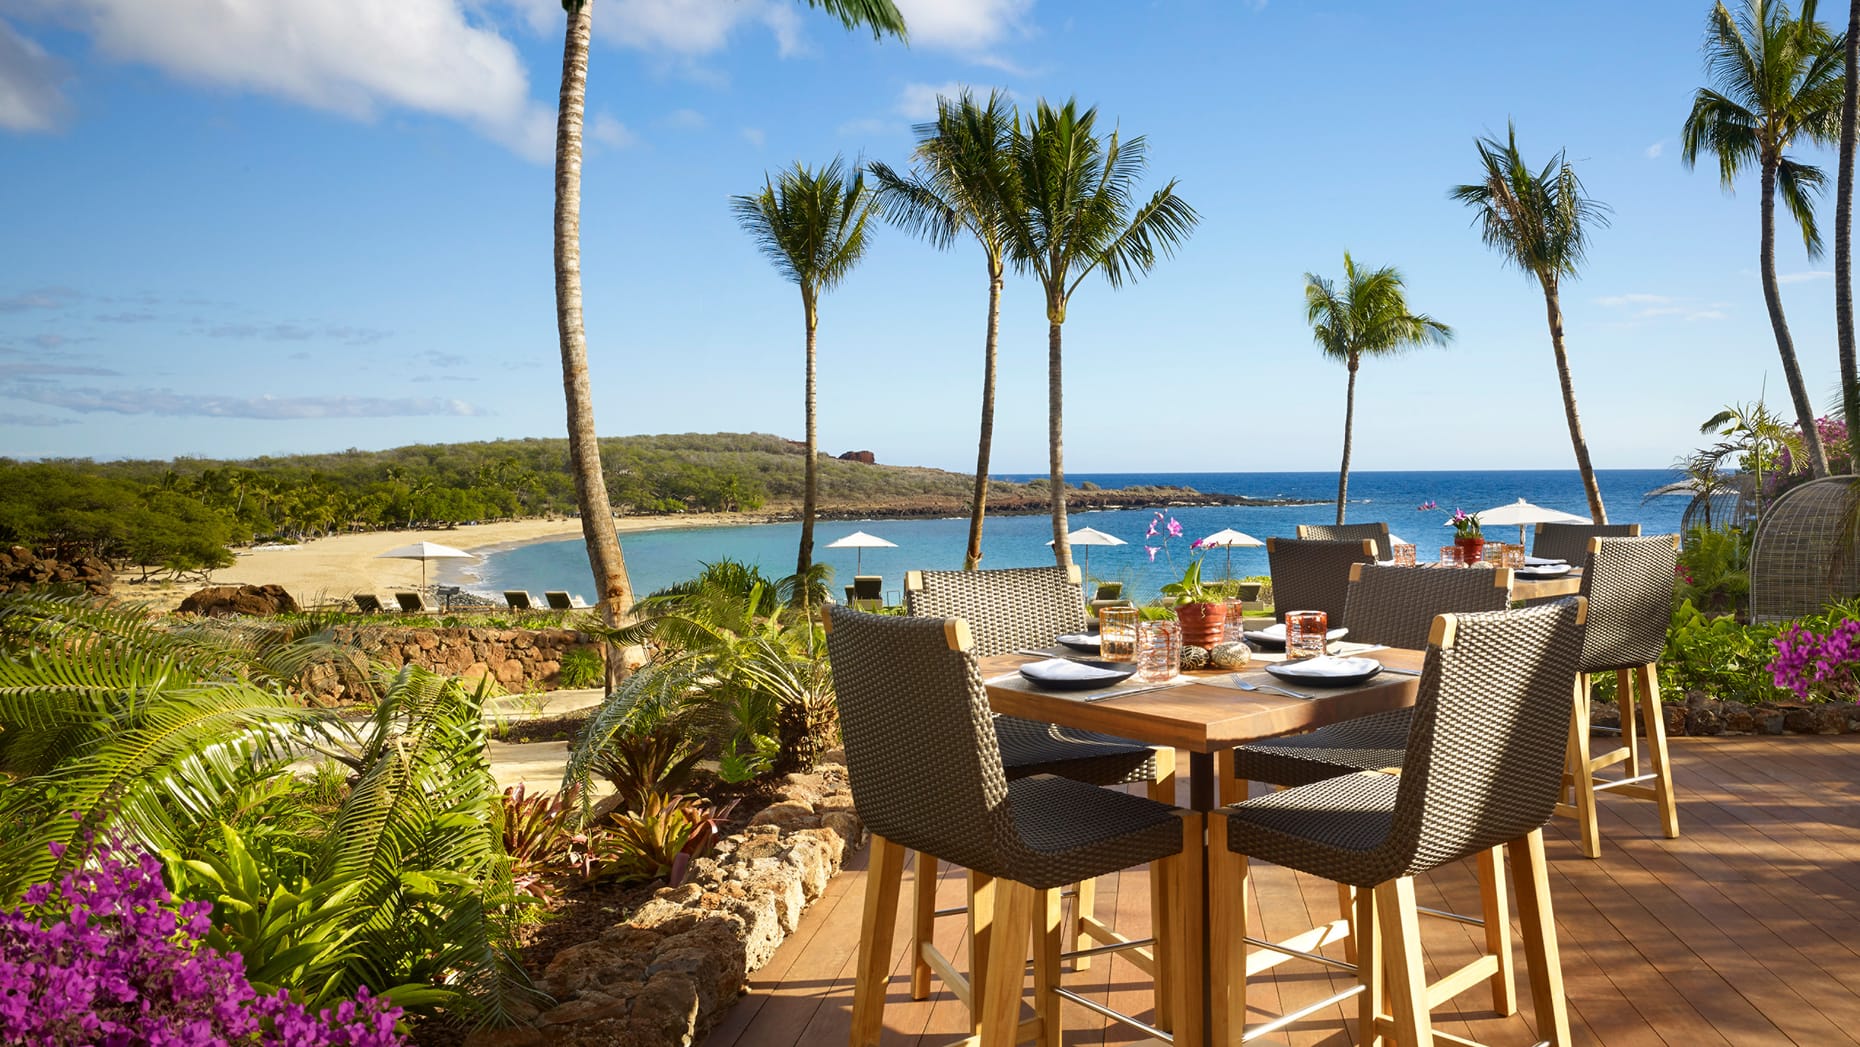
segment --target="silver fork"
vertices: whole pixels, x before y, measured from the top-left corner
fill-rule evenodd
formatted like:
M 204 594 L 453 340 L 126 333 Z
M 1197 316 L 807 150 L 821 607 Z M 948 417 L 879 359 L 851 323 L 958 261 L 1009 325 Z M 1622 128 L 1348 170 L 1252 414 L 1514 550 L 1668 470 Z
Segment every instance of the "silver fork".
M 1301 699 L 1309 699 L 1313 696 L 1306 693 L 1295 691 L 1269 684 L 1256 684 L 1236 676 L 1232 680 L 1233 685 L 1239 689 L 1246 691 L 1263 691 Z

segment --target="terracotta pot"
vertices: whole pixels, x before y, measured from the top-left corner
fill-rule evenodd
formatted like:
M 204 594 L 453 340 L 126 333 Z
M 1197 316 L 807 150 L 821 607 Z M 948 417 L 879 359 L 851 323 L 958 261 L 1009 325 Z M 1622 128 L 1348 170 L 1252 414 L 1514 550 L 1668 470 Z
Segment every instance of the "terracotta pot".
M 1174 610 L 1181 627 L 1183 643 L 1210 649 L 1223 639 L 1226 607 L 1223 603 L 1203 603 L 1178 604 Z
M 1463 563 L 1471 565 L 1481 562 L 1486 541 L 1483 537 L 1455 537 L 1455 544 L 1461 551 Z

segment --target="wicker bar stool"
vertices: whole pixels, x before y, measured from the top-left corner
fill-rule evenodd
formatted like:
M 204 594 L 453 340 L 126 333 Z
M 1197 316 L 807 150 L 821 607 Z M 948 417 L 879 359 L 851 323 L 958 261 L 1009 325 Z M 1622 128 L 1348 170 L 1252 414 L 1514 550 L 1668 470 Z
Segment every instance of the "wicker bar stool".
M 1246 800 L 1246 782 L 1256 781 L 1279 787 L 1296 787 L 1362 771 L 1400 770 L 1414 719 L 1412 708 L 1381 712 L 1299 734 L 1258 742 L 1216 756 L 1223 805 Z M 1354 640 L 1408 649 L 1426 648 L 1434 619 L 1441 614 L 1505 610 L 1509 602 L 1513 572 L 1506 570 L 1442 570 L 1418 567 L 1352 564 L 1347 609 Z M 1480 853 L 1477 863 L 1482 905 L 1480 918 L 1426 909 L 1422 913 L 1484 927 L 1488 953 L 1499 961 L 1491 982 L 1494 1008 L 1505 1015 L 1516 1011 L 1502 853 L 1495 849 Z M 1309 952 L 1341 937 L 1347 962 L 1357 960 L 1354 887 L 1339 883 L 1339 920 L 1279 944 Z
M 1639 537 L 1641 528 L 1639 523 L 1623 524 L 1574 524 L 1540 523 L 1535 525 L 1531 553 L 1533 557 L 1562 559 L 1572 564 L 1580 564 L 1588 554 L 1590 540 L 1599 537 Z
M 1296 526 L 1296 538 L 1302 540 L 1326 540 L 1330 541 L 1371 539 L 1376 540 L 1378 556 L 1385 557 L 1392 555 L 1390 527 L 1385 521 L 1367 523 L 1335 525 L 1311 525 L 1301 524 Z
M 1345 618 L 1350 565 L 1357 563 L 1374 563 L 1378 557 L 1378 547 L 1374 539 L 1324 540 L 1299 540 L 1269 537 L 1266 542 L 1272 581 L 1275 618 L 1281 622 L 1290 610 L 1317 610 L 1326 612 L 1332 628 L 1347 624 Z
M 1088 630 L 1080 570 L 1074 567 L 1021 568 L 974 571 L 909 571 L 905 580 L 905 606 L 912 617 L 961 618 L 970 624 L 978 658 L 1049 646 L 1056 636 Z M 1108 735 L 1014 717 L 996 716 L 994 722 L 1005 771 L 1010 779 L 1046 773 L 1099 786 L 1146 784 L 1151 800 L 1174 804 L 1176 752 Z M 1069 895 L 1074 898 L 1074 914 L 1066 924 L 1066 951 L 1078 954 L 1081 941 L 1108 945 L 1128 941 L 1095 917 L 1095 884 L 1081 881 Z M 935 917 L 960 914 L 964 909 L 935 909 L 936 860 L 921 854 L 915 859 L 913 939 L 928 941 Z M 913 981 L 914 999 L 927 997 L 931 970 L 919 961 Z M 1074 970 L 1088 970 L 1093 953 L 1087 950 L 1073 959 Z M 1131 961 L 1155 977 L 1146 956 L 1136 955 Z M 1166 1004 L 1161 1012 L 1166 1026 L 1168 1015 Z
M 1678 534 L 1645 537 L 1591 538 L 1580 589 L 1592 607 L 1576 683 L 1565 780 L 1569 802 L 1558 805 L 1558 813 L 1578 820 L 1581 851 L 1589 858 L 1600 858 L 1600 832 L 1596 796 L 1603 792 L 1657 802 L 1665 838 L 1679 837 L 1676 803 L 1657 677 L 1657 663 L 1664 650 L 1679 541 Z M 1614 672 L 1623 744 L 1601 755 L 1592 752 L 1589 707 L 1591 677 L 1601 672 Z M 1620 777 L 1603 777 L 1596 773 L 1619 764 L 1625 767 Z M 1646 734 L 1644 742 L 1636 735 L 1636 713 Z M 1644 747 L 1649 770 L 1641 771 Z
M 1359 1043 L 1368 1044 L 1390 1035 L 1400 1047 L 1432 1047 L 1431 1008 L 1494 976 L 1498 960 L 1488 953 L 1430 985 L 1425 979 L 1413 876 L 1503 845 L 1509 851 L 1541 1039 L 1560 1047 L 1571 1043 L 1541 837 L 1558 799 L 1562 760 L 1557 754 L 1571 718 L 1566 694 L 1580 655 L 1586 603 L 1579 597 L 1524 610 L 1440 616 L 1432 631 L 1401 775 L 1362 772 L 1276 793 L 1219 810 L 1210 820 L 1211 978 L 1214 996 L 1212 1043 L 1232 1044 L 1277 1030 L 1292 1021 L 1355 995 L 1359 1002 Z M 1249 943 L 1246 894 L 1249 859 L 1259 859 L 1358 888 L 1358 984 L 1335 997 L 1249 1030 L 1244 1027 Z
M 915 946 L 955 995 L 969 1007 L 976 1041 L 985 1047 L 1008 1047 L 1031 1032 L 1042 1045 L 1060 1043 L 1060 1001 L 1070 999 L 1102 1014 L 1110 1010 L 1059 985 L 1062 929 L 1059 887 L 1138 865 L 1158 862 L 1165 872 L 1161 909 L 1154 913 L 1159 968 L 1189 962 L 1183 943 L 1199 941 L 1176 897 L 1200 890 L 1201 817 L 1145 798 L 1048 775 L 1006 778 L 969 628 L 962 620 L 880 616 L 834 607 L 827 610 L 828 645 L 854 802 L 873 836 L 863 915 L 851 1042 L 856 1047 L 879 1042 L 905 848 L 964 867 L 989 904 L 978 904 L 967 978 L 928 942 Z M 1177 978 L 1173 1008 L 1187 1023 L 1199 1022 L 1199 979 Z M 1035 1019 L 1023 1025 L 1019 1017 L 1029 934 L 1034 940 Z M 1163 1034 L 1156 1026 L 1111 1011 L 1111 1015 L 1153 1035 Z

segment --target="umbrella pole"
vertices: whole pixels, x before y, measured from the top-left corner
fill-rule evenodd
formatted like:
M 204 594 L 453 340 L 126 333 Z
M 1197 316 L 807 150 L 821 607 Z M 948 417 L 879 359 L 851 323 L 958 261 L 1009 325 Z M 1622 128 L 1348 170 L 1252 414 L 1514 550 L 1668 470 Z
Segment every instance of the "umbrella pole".
M 1231 543 L 1225 547 L 1225 557 L 1224 580 L 1231 582 Z
M 1088 544 L 1085 548 L 1083 571 L 1084 569 L 1082 588 L 1090 584 L 1089 559 L 1090 555 L 1090 547 Z

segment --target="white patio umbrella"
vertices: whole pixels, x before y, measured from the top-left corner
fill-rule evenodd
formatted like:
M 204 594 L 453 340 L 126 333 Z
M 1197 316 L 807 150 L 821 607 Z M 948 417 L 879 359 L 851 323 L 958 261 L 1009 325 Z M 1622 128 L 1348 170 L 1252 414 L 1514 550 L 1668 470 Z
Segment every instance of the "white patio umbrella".
M 426 562 L 431 559 L 476 558 L 476 554 L 434 543 L 424 541 L 411 545 L 395 548 L 381 554 L 376 558 L 418 559 L 422 566 L 422 589 L 426 588 Z
M 1091 546 L 1113 546 L 1129 544 L 1123 540 L 1109 534 L 1090 527 L 1085 527 L 1068 533 L 1068 538 L 1071 545 L 1084 547 L 1083 577 L 1089 578 L 1089 559 Z M 1054 541 L 1050 540 L 1046 543 L 1049 547 L 1055 545 Z
M 864 548 L 896 548 L 897 544 L 862 531 L 856 531 L 851 534 L 830 543 L 825 548 L 853 548 L 857 549 L 855 575 L 862 573 L 862 553 Z
M 1236 546 L 1247 547 L 1256 547 L 1265 545 L 1261 540 L 1229 528 L 1217 532 L 1201 540 L 1202 546 L 1207 547 L 1217 546 L 1224 547 L 1226 551 L 1226 561 L 1224 569 L 1224 578 L 1231 578 L 1231 549 Z
M 1591 519 L 1562 511 L 1538 506 L 1519 498 L 1516 502 L 1475 513 L 1482 528 L 1489 525 L 1517 525 L 1519 529 L 1519 543 L 1524 544 L 1524 526 L 1539 523 L 1592 523 Z

